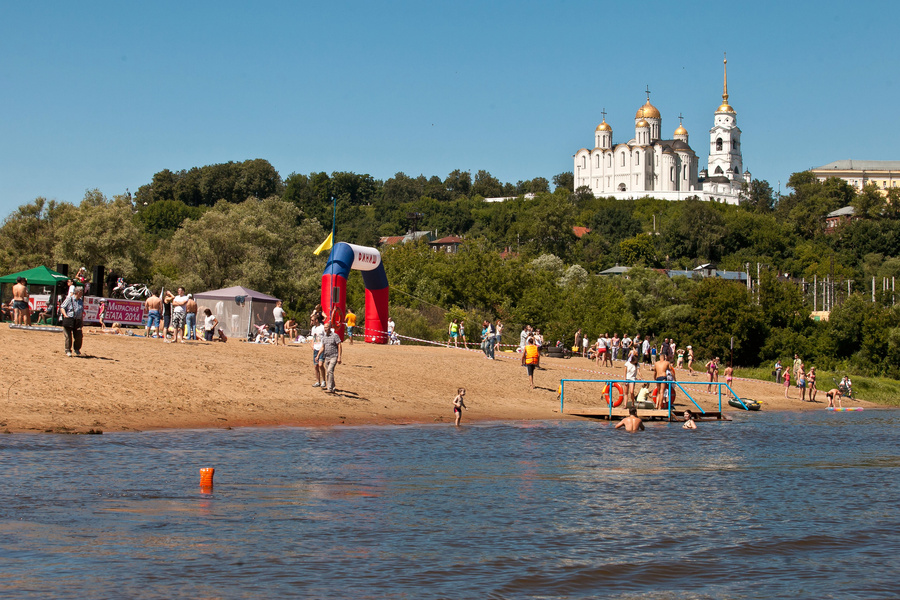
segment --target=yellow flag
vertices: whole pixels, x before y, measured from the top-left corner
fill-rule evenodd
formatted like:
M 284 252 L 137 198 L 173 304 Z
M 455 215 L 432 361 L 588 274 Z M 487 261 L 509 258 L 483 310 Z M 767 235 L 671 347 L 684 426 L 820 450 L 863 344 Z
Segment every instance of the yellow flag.
M 330 233 L 326 239 L 323 242 L 314 252 L 315 255 L 319 255 L 323 251 L 331 249 L 333 244 L 333 233 Z

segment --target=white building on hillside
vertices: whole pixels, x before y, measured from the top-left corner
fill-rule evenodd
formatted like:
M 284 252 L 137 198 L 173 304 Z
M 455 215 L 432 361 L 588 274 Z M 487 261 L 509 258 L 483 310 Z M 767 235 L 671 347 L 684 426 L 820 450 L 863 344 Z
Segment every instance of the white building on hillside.
M 722 103 L 715 112 L 713 126 L 710 131 L 709 167 L 698 172 L 699 162 L 697 155 L 690 146 L 687 130 L 680 124 L 669 140 L 661 139 L 662 119 L 659 110 L 651 104 L 648 89 L 646 103 L 638 109 L 634 121 L 634 137 L 625 143 L 613 144 L 613 129 L 605 120 L 606 112 L 595 131 L 595 145 L 593 149 L 582 148 L 574 156 L 575 187 L 588 186 L 595 196 L 609 196 L 619 199 L 630 199 L 648 196 L 669 200 L 682 200 L 694 195 L 707 200 L 737 204 L 743 183 L 750 183 L 751 174 L 743 169 L 740 141 L 741 131 L 737 125 L 736 112 L 728 103 L 726 59 Z

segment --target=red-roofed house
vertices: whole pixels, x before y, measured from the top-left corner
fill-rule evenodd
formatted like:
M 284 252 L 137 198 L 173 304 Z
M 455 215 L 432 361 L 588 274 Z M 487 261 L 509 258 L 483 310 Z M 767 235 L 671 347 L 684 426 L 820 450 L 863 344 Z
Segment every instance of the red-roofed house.
M 463 239 L 457 236 L 453 236 L 451 235 L 434 241 L 430 243 L 431 247 L 436 251 L 443 251 L 449 253 L 456 253 L 460 244 L 463 242 Z

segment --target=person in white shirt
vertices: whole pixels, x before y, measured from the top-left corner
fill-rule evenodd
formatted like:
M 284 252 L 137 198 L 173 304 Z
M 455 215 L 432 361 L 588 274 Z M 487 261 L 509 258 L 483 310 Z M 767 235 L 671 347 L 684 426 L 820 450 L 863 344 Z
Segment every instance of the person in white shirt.
M 184 343 L 184 334 L 186 318 L 186 305 L 190 299 L 186 294 L 184 288 L 179 286 L 177 289 L 178 294 L 174 296 L 169 292 L 167 292 L 167 299 L 171 298 L 171 304 L 173 308 L 172 324 L 175 331 L 175 341 Z
M 324 346 L 325 329 L 321 319 L 317 316 L 313 316 L 313 321 L 314 325 L 311 331 L 310 335 L 313 341 L 313 360 L 315 373 L 317 381 L 312 387 L 321 387 L 325 385 L 326 378 L 324 354 L 323 350 Z
M 275 343 L 277 345 L 286 345 L 285 336 L 285 325 L 284 327 L 285 312 L 282 306 L 282 301 L 278 300 L 276 306 L 273 310 L 274 323 Z
M 218 320 L 208 307 L 203 310 L 205 316 L 204 321 L 204 339 L 207 341 L 213 341 L 214 332 L 218 324 Z

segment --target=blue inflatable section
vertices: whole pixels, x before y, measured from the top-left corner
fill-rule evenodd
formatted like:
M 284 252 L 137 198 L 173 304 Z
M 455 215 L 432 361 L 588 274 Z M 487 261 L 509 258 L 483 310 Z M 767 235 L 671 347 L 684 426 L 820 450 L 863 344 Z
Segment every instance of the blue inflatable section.
M 343 242 L 339 242 L 333 246 L 325 270 L 325 274 L 336 276 L 339 275 L 345 279 L 348 278 L 354 259 L 354 252 L 350 245 Z M 374 291 L 384 289 L 388 287 L 388 283 L 383 263 L 379 263 L 378 267 L 370 271 L 361 271 L 365 287 L 368 290 Z

